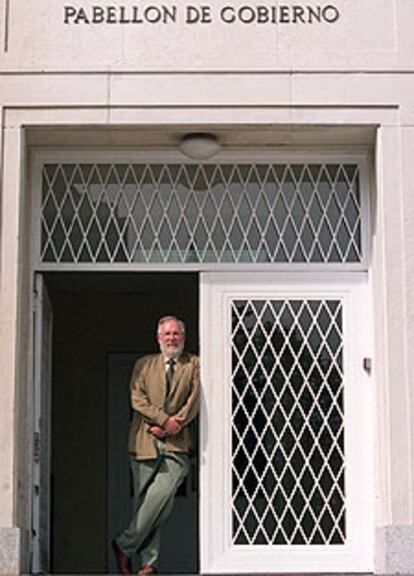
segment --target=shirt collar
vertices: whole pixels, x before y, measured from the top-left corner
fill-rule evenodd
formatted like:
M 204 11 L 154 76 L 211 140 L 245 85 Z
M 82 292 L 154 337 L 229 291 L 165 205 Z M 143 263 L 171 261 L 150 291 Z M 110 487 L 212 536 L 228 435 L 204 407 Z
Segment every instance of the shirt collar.
M 177 363 L 179 356 L 177 357 L 169 357 L 163 356 L 163 361 L 166 366 L 168 362 L 169 363 L 170 360 L 174 360 L 174 363 Z

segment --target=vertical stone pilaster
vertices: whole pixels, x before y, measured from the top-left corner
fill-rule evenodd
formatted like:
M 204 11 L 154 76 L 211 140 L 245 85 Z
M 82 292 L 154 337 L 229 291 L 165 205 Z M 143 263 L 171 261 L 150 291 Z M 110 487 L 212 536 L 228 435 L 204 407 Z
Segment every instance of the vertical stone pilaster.
M 20 184 L 21 172 L 21 136 L 20 129 L 8 128 L 5 124 L 2 131 L 2 142 L 3 148 L 1 156 L 3 163 L 1 173 L 1 243 L 0 260 L 1 264 L 0 275 L 0 348 L 1 360 L 0 389 L 0 459 L 1 463 L 0 472 L 0 574 L 18 574 L 20 562 L 20 532 L 16 525 L 17 495 L 16 491 L 17 481 L 16 452 L 17 378 L 18 307 L 19 292 L 18 287 L 19 253 Z
M 401 129 L 398 125 L 381 127 L 378 132 L 377 151 L 377 190 L 375 209 L 373 247 L 373 282 L 375 315 L 376 379 L 376 432 L 377 444 L 376 449 L 377 463 L 375 572 L 383 574 L 414 574 L 414 528 L 412 521 L 412 401 L 409 373 L 409 332 L 407 324 L 407 263 L 404 197 L 407 180 L 403 176 L 403 158 L 406 153 L 401 138 Z

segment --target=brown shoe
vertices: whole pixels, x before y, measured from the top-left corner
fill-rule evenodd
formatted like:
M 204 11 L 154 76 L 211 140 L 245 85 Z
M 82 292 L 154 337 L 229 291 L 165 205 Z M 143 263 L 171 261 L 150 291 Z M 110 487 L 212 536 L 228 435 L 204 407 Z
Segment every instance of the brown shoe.
M 139 571 L 138 570 L 138 575 L 143 574 L 155 574 L 159 571 L 157 571 L 156 567 L 149 565 L 144 565 L 146 566 L 141 567 Z
M 111 543 L 114 551 L 118 567 L 119 573 L 124 574 L 132 574 L 132 566 L 130 558 L 124 554 L 122 550 L 119 547 L 115 539 Z

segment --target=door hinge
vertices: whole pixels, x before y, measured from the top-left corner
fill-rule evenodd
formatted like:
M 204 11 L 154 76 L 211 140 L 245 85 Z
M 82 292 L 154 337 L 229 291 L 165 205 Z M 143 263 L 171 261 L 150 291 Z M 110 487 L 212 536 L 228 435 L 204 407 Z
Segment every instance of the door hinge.
M 40 461 L 40 432 L 34 432 L 33 437 L 33 459 L 35 463 L 39 463 Z

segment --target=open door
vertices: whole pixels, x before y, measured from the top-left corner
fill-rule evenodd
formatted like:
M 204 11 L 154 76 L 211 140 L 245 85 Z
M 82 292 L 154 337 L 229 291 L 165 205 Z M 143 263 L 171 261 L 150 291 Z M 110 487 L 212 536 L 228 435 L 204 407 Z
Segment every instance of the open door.
M 36 274 L 35 280 L 34 335 L 34 378 L 33 401 L 33 466 L 32 479 L 33 485 L 32 500 L 32 573 L 49 572 L 50 556 L 50 469 L 51 395 L 52 361 L 52 339 L 53 313 L 51 301 L 42 274 Z

